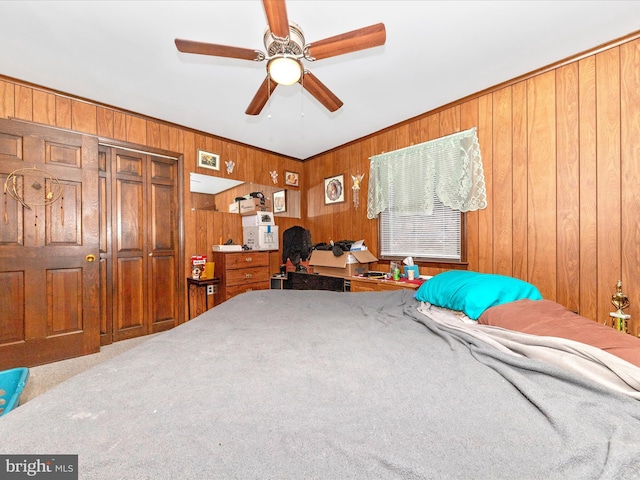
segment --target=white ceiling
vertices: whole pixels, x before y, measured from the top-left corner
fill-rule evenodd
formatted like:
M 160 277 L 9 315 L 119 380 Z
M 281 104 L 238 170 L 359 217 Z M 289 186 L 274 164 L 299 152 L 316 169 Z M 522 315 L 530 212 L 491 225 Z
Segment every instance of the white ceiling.
M 345 103 L 336 113 L 329 113 L 299 86 L 278 87 L 260 116 L 252 117 L 243 113 L 266 75 L 265 63 L 178 53 L 173 40 L 179 38 L 264 50 L 262 39 L 266 23 L 262 2 L 257 0 L 209 1 L 46 1 L 0 1 L 0 74 L 220 136 L 299 159 L 305 159 L 443 105 L 640 29 L 640 1 L 418 1 L 333 1 L 287 0 L 288 17 L 303 29 L 307 43 L 380 22 L 386 24 L 387 40 L 384 46 L 304 64 Z

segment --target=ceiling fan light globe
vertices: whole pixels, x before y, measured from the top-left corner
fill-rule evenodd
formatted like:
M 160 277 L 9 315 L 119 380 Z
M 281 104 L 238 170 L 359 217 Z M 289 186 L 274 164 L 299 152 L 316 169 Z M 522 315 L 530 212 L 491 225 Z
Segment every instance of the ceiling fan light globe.
M 299 61 L 295 58 L 284 55 L 271 59 L 267 66 L 268 73 L 272 80 L 278 84 L 287 86 L 292 85 L 300 80 L 302 73 L 302 67 Z

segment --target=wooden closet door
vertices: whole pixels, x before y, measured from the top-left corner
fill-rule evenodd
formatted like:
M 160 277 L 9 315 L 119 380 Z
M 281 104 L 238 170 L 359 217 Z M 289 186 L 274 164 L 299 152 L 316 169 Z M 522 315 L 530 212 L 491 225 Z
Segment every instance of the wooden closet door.
M 131 338 L 168 329 L 178 324 L 178 275 L 177 263 L 178 259 L 177 180 L 177 165 L 174 160 L 155 157 L 144 153 L 113 148 L 112 152 L 113 214 L 112 237 L 113 267 L 113 336 L 115 341 Z
M 150 156 L 149 161 L 149 192 L 150 200 L 147 204 L 148 231 L 150 235 L 148 242 L 148 264 L 147 268 L 150 323 L 151 332 L 154 333 L 174 327 L 179 323 L 178 292 L 179 273 L 178 264 L 178 234 L 179 230 L 177 210 L 178 193 L 177 186 L 177 162 L 173 160 Z
M 1 119 L 0 124 L 0 181 L 2 185 L 2 216 L 0 220 L 0 370 L 17 366 L 31 366 L 96 352 L 99 348 L 98 218 L 97 214 L 98 204 L 97 138 Z M 33 168 L 38 170 L 24 170 L 16 175 L 16 189 L 25 195 L 25 206 L 4 191 L 6 178 L 15 170 Z M 37 205 L 58 181 L 62 194 L 49 206 Z
M 113 256 L 113 333 L 115 341 L 141 336 L 149 333 L 147 311 L 146 278 L 147 250 L 146 246 L 147 226 L 145 219 L 145 202 L 147 195 L 145 187 L 146 155 L 136 152 L 113 149 L 112 156 L 113 208 L 112 206 L 113 224 L 112 228 L 113 234 L 112 248 Z

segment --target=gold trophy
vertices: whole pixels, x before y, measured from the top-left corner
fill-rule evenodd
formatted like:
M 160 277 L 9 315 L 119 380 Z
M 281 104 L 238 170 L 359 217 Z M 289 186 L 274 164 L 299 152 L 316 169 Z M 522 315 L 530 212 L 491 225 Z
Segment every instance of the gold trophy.
M 612 322 L 612 326 L 619 331 L 626 333 L 628 333 L 627 321 L 631 316 L 627 314 L 624 314 L 623 310 L 629 306 L 630 302 L 627 296 L 622 291 L 622 282 L 620 279 L 616 285 L 616 293 L 612 295 L 611 302 L 618 310 L 609 314 L 613 318 Z

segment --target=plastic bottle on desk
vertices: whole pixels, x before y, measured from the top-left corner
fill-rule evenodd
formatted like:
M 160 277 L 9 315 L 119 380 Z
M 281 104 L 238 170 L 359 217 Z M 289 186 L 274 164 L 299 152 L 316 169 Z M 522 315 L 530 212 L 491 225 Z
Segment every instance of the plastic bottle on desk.
M 400 278 L 400 270 L 399 268 L 395 268 L 393 272 L 393 279 L 394 281 L 398 281 Z

